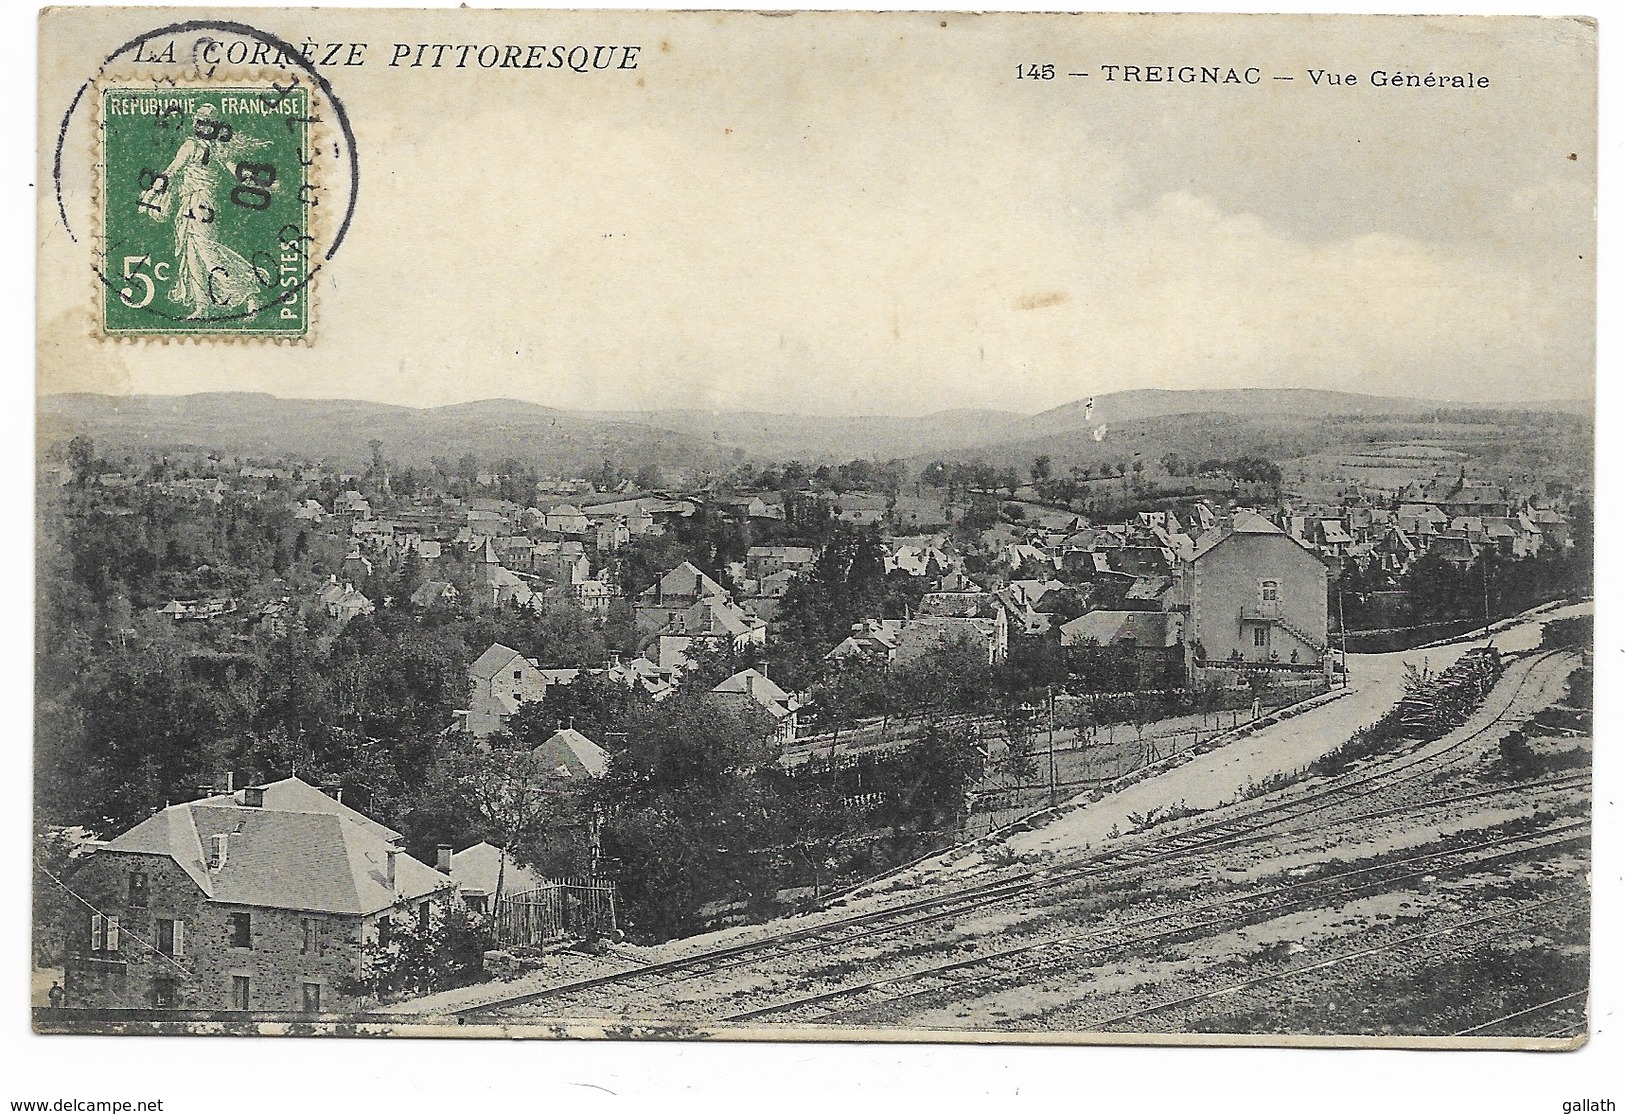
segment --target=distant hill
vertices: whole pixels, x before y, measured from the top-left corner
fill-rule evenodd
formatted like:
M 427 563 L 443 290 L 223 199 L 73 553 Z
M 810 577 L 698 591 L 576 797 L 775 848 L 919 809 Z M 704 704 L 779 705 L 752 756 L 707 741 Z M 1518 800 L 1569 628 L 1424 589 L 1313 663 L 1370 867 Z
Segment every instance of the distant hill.
M 607 412 L 589 415 L 597 418 L 645 425 L 744 450 L 750 456 L 781 460 L 800 459 L 806 462 L 862 458 L 886 460 L 980 441 L 990 431 L 1024 420 L 1020 414 L 1004 411 L 964 409 L 943 411 L 918 417 L 793 415 L 756 412 L 681 410 Z
M 1159 473 L 1164 455 L 1174 453 L 1186 463 L 1258 456 L 1278 463 L 1363 452 L 1383 443 L 1423 444 L 1449 450 L 1454 460 L 1478 463 L 1509 474 L 1527 472 L 1550 479 L 1590 482 L 1592 425 L 1589 405 L 1529 405 L 1502 413 L 1491 408 L 1381 399 L 1372 407 L 1344 405 L 1351 396 L 1323 399 L 1324 405 L 1309 405 L 1300 396 L 1279 407 L 1248 404 L 1242 391 L 1243 401 L 1209 400 L 1235 408 L 1148 414 L 1159 400 L 1154 399 L 1142 410 L 1114 406 L 1111 395 L 1098 400 L 1086 422 L 1082 406 L 1044 413 L 1028 424 L 1007 427 L 999 438 L 944 454 L 924 454 L 909 460 L 916 468 L 935 460 L 977 460 L 1025 473 L 1037 457 L 1049 456 L 1053 474 L 1063 475 L 1075 466 L 1092 469 L 1098 476 L 1104 466 L 1143 464 L 1151 476 Z M 1451 420 L 1457 411 L 1474 411 L 1471 421 Z M 1173 407 L 1189 401 L 1174 392 Z M 1443 410 L 1447 420 L 1435 422 L 1431 416 Z
M 202 448 L 240 456 L 274 458 L 286 455 L 360 464 L 370 458 L 369 440 L 378 438 L 387 457 L 408 464 L 426 464 L 436 455 L 453 461 L 470 451 L 484 464 L 512 457 L 532 463 L 543 472 L 571 472 L 594 468 L 606 459 L 674 467 L 707 467 L 721 463 L 723 449 L 683 434 L 556 410 L 524 401 L 494 400 L 423 409 L 360 401 L 284 399 L 265 394 L 219 393 L 182 396 L 111 396 L 87 394 L 44 396 L 38 402 L 41 442 L 85 432 L 104 447 L 177 449 Z
M 513 456 L 548 473 L 596 469 L 606 458 L 622 466 L 716 469 L 743 458 L 818 463 L 854 459 L 983 459 L 1024 465 L 1041 453 L 1069 463 L 1177 451 L 1190 456 L 1297 456 L 1327 446 L 1324 422 L 1347 414 L 1407 420 L 1438 409 L 1497 409 L 1487 406 L 1309 390 L 1136 390 L 1097 396 L 1088 415 L 1083 399 L 1030 416 L 995 410 L 951 410 L 915 417 L 881 416 L 840 417 L 690 410 L 591 412 L 559 410 L 524 401 L 497 399 L 423 409 L 364 401 L 284 399 L 254 392 L 169 396 L 47 395 L 38 400 L 41 443 L 87 433 L 105 448 L 207 449 L 242 456 L 272 459 L 286 455 L 353 463 L 365 462 L 375 436 L 391 459 L 412 465 L 472 452 L 485 465 Z M 1516 410 L 1591 414 L 1590 401 L 1520 403 Z M 1102 426 L 1108 431 L 1100 442 L 1092 434 Z
M 1557 411 L 1575 413 L 1589 412 L 1588 401 L 1532 402 L 1498 406 L 1370 395 L 1313 389 L 1146 390 L 1109 393 L 1096 397 L 1092 409 L 1086 407 L 1087 400 L 1077 400 L 1002 427 L 994 441 L 1022 440 L 1072 432 L 1085 428 L 1183 415 L 1226 414 L 1263 418 L 1322 418 L 1330 415 L 1405 416 L 1450 409 Z
M 1013 427 L 1004 437 L 978 445 L 964 446 L 951 454 L 925 454 L 910 461 L 920 466 L 934 459 L 981 460 L 997 466 L 1010 465 L 1022 473 L 1037 456 L 1049 456 L 1057 475 L 1075 465 L 1096 465 L 1142 458 L 1148 467 L 1170 451 L 1192 460 L 1258 456 L 1277 460 L 1304 455 L 1329 447 L 1331 432 L 1322 427 L 1320 419 L 1301 414 L 1250 414 L 1221 411 L 1187 412 L 1102 421 L 1098 399 L 1092 422 L 1083 423 L 1081 407 L 1076 428 L 1059 422 L 1038 424 L 1036 428 Z

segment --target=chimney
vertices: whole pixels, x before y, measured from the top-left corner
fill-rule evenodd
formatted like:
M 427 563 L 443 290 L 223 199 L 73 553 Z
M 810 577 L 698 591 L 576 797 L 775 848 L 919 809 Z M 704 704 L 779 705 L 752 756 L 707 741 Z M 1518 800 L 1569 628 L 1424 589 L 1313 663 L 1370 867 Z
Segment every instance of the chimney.
M 396 887 L 397 867 L 397 857 L 400 852 L 399 846 L 389 845 L 386 850 L 386 885 L 392 892 Z
M 246 787 L 244 791 L 244 806 L 250 808 L 264 808 L 265 789 L 261 787 Z
M 445 874 L 450 874 L 452 867 L 452 847 L 448 844 L 439 844 L 437 848 L 436 869 Z
M 322 792 L 331 797 L 338 803 L 342 803 L 342 797 L 343 789 L 342 785 L 336 784 L 329 784 L 321 787 Z

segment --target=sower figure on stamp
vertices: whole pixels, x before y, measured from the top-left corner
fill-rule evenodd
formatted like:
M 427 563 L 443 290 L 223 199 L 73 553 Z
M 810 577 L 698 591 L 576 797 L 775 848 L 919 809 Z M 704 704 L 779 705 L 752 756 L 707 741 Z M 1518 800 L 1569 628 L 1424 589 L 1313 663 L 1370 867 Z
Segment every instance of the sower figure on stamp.
M 184 140 L 167 169 L 142 196 L 140 205 L 155 221 L 174 219 L 176 276 L 168 294 L 169 299 L 189 308 L 188 319 L 197 319 L 224 311 L 253 312 L 262 307 L 259 297 L 261 289 L 272 289 L 272 275 L 220 241 L 220 221 L 223 214 L 217 200 L 220 185 L 238 176 L 237 156 L 247 150 L 268 145 L 263 141 L 236 134 L 230 124 L 217 119 L 215 105 L 204 103 L 195 112 L 192 134 Z M 170 204 L 172 182 L 174 203 Z

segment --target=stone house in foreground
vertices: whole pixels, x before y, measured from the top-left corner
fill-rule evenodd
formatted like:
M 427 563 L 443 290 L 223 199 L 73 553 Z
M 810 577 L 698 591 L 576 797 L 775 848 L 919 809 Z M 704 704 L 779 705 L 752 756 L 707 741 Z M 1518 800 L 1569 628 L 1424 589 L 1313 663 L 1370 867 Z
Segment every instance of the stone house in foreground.
M 64 977 L 65 1005 L 70 1008 L 145 1008 L 220 1011 L 331 1011 L 342 1006 L 338 985 L 360 972 L 366 943 L 387 938 L 402 923 L 428 923 L 436 907 L 446 907 L 457 897 L 453 878 L 411 858 L 399 846 L 399 834 L 295 778 L 168 807 L 82 858 L 66 882 L 83 904 L 69 927 Z

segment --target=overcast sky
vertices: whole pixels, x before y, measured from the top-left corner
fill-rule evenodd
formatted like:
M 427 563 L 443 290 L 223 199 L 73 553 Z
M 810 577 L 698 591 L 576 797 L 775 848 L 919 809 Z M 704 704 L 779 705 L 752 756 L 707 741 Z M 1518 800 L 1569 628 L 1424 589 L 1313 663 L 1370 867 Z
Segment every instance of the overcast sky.
M 281 36 L 376 43 L 366 67 L 330 73 L 360 138 L 362 176 L 355 225 L 318 294 L 316 340 L 310 346 L 110 344 L 89 339 L 89 249 L 50 225 L 41 254 L 41 383 L 45 388 L 164 392 L 241 390 L 429 405 L 502 396 L 579 409 L 690 407 L 834 413 L 917 413 L 964 406 L 1036 411 L 1080 397 L 1136 387 L 1306 386 L 1472 401 L 1593 394 L 1594 65 L 1589 28 L 1566 21 L 1389 21 L 966 17 L 738 16 L 464 12 L 423 15 L 321 11 L 260 21 Z M 637 73 L 588 75 L 389 70 L 389 41 L 644 43 Z M 51 134 L 88 63 L 163 14 L 108 10 L 42 44 L 42 124 Z M 1105 84 L 1106 63 L 1252 65 L 1295 80 L 1225 88 Z M 1490 75 L 1487 91 L 1373 90 L 1366 82 L 1373 68 Z M 70 219 L 89 224 L 88 166 L 66 170 Z M 1092 77 L 1015 81 L 1017 63 L 1049 60 Z M 1309 66 L 1359 74 L 1354 89 L 1312 87 Z M 71 151 L 90 149 L 88 120 L 77 118 Z

